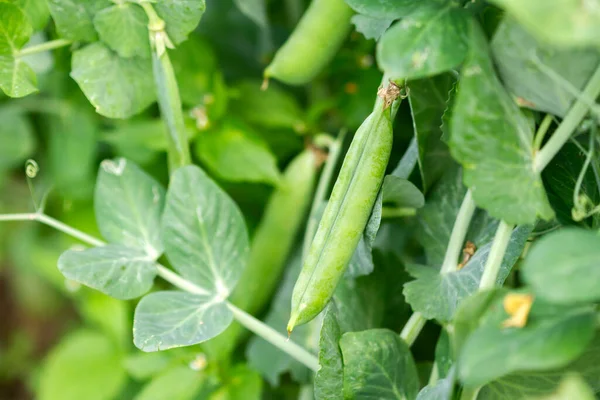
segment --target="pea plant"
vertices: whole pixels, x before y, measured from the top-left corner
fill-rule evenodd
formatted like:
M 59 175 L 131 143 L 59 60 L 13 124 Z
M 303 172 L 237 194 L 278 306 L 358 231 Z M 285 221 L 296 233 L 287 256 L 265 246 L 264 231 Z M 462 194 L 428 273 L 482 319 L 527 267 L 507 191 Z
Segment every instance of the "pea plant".
M 600 287 L 600 135 L 600 3 L 550 0 L 369 0 L 255 1 L 95 0 L 9 0 L 0 3 L 0 87 L 7 97 L 1 99 L 0 184 L 11 188 L 22 164 L 35 210 L 1 213 L 0 221 L 37 221 L 75 240 L 59 246 L 54 260 L 85 324 L 53 349 L 32 388 L 40 399 L 257 399 L 261 398 L 446 400 L 594 399 L 600 391 L 599 315 Z M 69 212 L 70 207 L 89 209 L 89 225 Z M 35 146 L 35 129 L 42 130 L 46 146 Z M 82 377 L 78 364 L 87 365 L 94 378 Z M 135 306 L 131 330 L 127 305 Z

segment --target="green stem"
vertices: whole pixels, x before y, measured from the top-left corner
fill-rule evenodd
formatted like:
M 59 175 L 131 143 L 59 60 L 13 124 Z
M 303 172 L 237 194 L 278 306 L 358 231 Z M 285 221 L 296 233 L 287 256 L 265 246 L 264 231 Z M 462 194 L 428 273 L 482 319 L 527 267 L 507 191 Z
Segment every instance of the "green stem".
M 422 330 L 427 320 L 418 312 L 414 312 L 409 319 L 400 333 L 400 337 L 410 346 L 414 343 L 416 339 Z
M 540 173 L 548 164 L 559 151 L 589 111 L 589 107 L 584 99 L 589 98 L 597 98 L 600 93 L 600 65 L 587 84 L 581 96 L 571 108 L 559 126 L 543 148 L 537 153 L 534 159 L 534 171 Z
M 492 246 L 484 267 L 484 271 L 479 286 L 479 290 L 484 290 L 493 288 L 495 286 L 496 282 L 503 258 L 510 240 L 514 225 L 501 221 L 498 227 L 493 241 Z
M 463 243 L 465 239 L 470 223 L 476 208 L 470 189 L 468 190 L 463 200 L 455 221 L 446 251 L 443 264 L 439 273 L 448 273 L 456 270 L 458 266 L 458 258 L 463 247 Z M 407 322 L 399 336 L 406 341 L 410 346 L 416 339 L 420 333 L 426 321 L 426 319 L 418 312 L 414 312 Z
M 342 144 L 344 140 L 346 132 L 342 131 L 334 141 L 332 141 L 329 147 L 329 153 L 321 174 L 313 200 L 304 236 L 302 256 L 304 260 L 308 254 L 312 240 L 316 232 L 318 225 L 318 212 L 321 205 L 325 202 L 329 187 L 331 183 L 335 169 L 341 153 Z
M 456 218 L 451 234 L 440 273 L 447 273 L 455 271 L 458 266 L 458 260 L 463 247 L 464 242 L 471 220 L 475 211 L 476 206 L 473 200 L 471 191 L 469 189 L 464 198 Z
M 541 148 L 543 140 L 554 118 L 551 114 L 547 114 L 542 121 L 535 135 L 534 140 L 534 150 L 537 151 Z
M 18 58 L 38 53 L 58 48 L 70 45 L 72 41 L 64 39 L 57 39 L 55 40 L 49 41 L 40 44 L 27 47 L 20 50 L 13 55 Z
M 461 394 L 460 400 L 476 400 L 479 392 L 481 388 L 479 387 L 475 387 L 477 388 L 463 388 L 463 390 Z
M 417 211 L 415 208 L 402 208 L 382 207 L 382 218 L 384 219 L 397 218 L 416 215 Z
M 316 357 L 300 346 L 279 333 L 272 328 L 231 304 L 227 303 L 237 321 L 255 334 L 274 345 L 314 371 L 318 371 L 318 361 Z M 69 226 L 53 218 L 41 213 L 22 213 L 20 214 L 0 214 L 0 221 L 37 221 L 43 223 L 93 246 L 102 246 L 107 243 Z M 206 294 L 206 291 L 167 268 L 157 263 L 158 275 L 165 280 L 181 290 L 197 294 Z
M 181 100 L 177 82 L 171 61 L 165 47 L 173 47 L 166 33 L 164 21 L 159 17 L 150 3 L 142 2 L 141 4 L 149 20 L 148 26 L 150 38 L 153 47 L 152 58 L 153 72 L 160 112 L 167 129 L 169 168 L 171 173 L 180 167 L 191 164 L 191 159 L 182 108 Z
M 295 343 L 284 337 L 278 332 L 269 326 L 263 323 L 230 303 L 226 303 L 232 312 L 235 318 L 239 323 L 262 338 L 283 351 L 315 372 L 319 369 L 318 359 L 313 355 L 303 348 Z

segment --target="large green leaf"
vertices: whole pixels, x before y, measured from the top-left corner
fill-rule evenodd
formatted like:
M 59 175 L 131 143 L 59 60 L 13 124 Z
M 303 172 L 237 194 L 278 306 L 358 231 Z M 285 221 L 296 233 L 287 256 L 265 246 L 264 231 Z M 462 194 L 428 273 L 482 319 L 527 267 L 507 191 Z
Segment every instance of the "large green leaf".
M 499 26 L 494 36 L 491 46 L 495 61 L 504 84 L 517 97 L 519 104 L 526 107 L 564 117 L 577 95 L 583 88 L 596 69 L 600 61 L 600 53 L 596 48 L 578 49 L 560 49 L 539 41 L 511 18 L 506 18 Z
M 115 398 L 126 382 L 126 373 L 122 366 L 118 349 L 111 340 L 102 334 L 87 330 L 78 330 L 64 338 L 59 345 L 53 349 L 43 364 L 39 378 L 39 384 L 36 397 L 41 400 L 79 400 L 83 399 L 100 400 Z
M 382 188 L 382 202 L 385 204 L 392 204 L 396 207 L 420 208 L 424 206 L 425 202 L 424 196 L 416 186 L 408 180 L 400 178 L 394 175 L 385 176 Z
M 394 20 L 389 18 L 377 18 L 359 14 L 352 16 L 351 22 L 355 25 L 356 31 L 361 33 L 368 39 L 373 39 L 378 40 L 383 34 L 390 26 Z
M 167 256 L 176 270 L 208 292 L 224 298 L 229 294 L 237 282 L 246 263 L 249 251 L 248 236 L 242 214 L 236 205 L 223 190 L 218 187 L 201 169 L 195 166 L 188 166 L 179 169 L 172 175 L 162 222 L 163 240 Z
M 525 117 L 504 89 L 495 74 L 487 49 L 486 38 L 477 24 L 473 22 L 470 37 L 470 48 L 468 57 L 463 69 L 452 117 L 450 144 L 452 155 L 464 166 L 464 182 L 471 190 L 475 202 L 492 216 L 513 224 L 533 224 L 538 216 L 547 220 L 554 216 L 539 175 L 540 171 L 535 171 L 533 167 L 534 156 L 532 144 L 533 132 Z
M 405 342 L 394 332 L 386 329 L 375 329 L 366 331 L 345 333 L 340 340 L 340 345 L 343 357 L 344 369 L 344 398 L 398 399 L 403 400 L 416 398 L 419 388 L 419 381 L 415 364 L 409 349 Z
M 502 305 L 502 299 L 496 299 L 482 319 L 481 323 L 467 339 L 460 353 L 458 362 L 460 381 L 469 386 L 481 385 L 513 372 L 520 371 L 550 370 L 564 366 L 581 355 L 594 336 L 595 324 L 595 316 L 590 308 L 571 308 L 559 307 L 545 303 L 538 299 L 534 301 L 526 326 L 521 328 L 506 328 L 501 325 L 509 317 Z
M 42 30 L 46 25 L 50 16 L 49 11 L 48 5 L 46 0 L 7 0 L 10 2 L 18 6 L 27 16 L 31 24 L 35 30 Z
M 10 97 L 22 97 L 37 91 L 35 72 L 15 54 L 29 39 L 33 31 L 33 29 L 26 15 L 15 5 L 8 3 L 0 3 L 0 89 Z
M 337 320 L 335 303 L 330 303 L 325 312 L 320 332 L 319 347 L 319 369 L 314 378 L 314 394 L 316 400 L 343 400 L 343 364 L 341 351 L 339 343 L 341 336 L 341 331 Z
M 418 394 L 416 400 L 452 400 L 452 396 L 454 387 L 454 381 L 453 377 L 449 376 L 439 380 L 433 384 L 430 384 L 422 388 Z
M 149 60 L 137 57 L 133 57 L 125 59 L 120 57 L 104 45 L 98 42 L 89 45 L 73 53 L 71 76 L 79 85 L 81 89 L 99 114 L 112 118 L 127 118 L 140 112 L 154 102 L 156 97 L 151 64 Z
M 148 19 L 142 8 L 134 4 L 122 3 L 102 10 L 95 15 L 93 20 L 94 26 L 98 33 L 100 39 L 121 56 L 126 58 L 135 56 L 150 57 L 150 48 L 148 28 Z
M 486 400 L 522 400 L 529 399 L 548 394 L 555 390 L 562 378 L 570 374 L 575 373 L 580 374 L 587 382 L 596 393 L 600 393 L 600 336 L 596 335 L 594 339 L 579 358 L 563 368 L 546 371 L 518 372 L 499 379 L 483 387 L 477 399 Z
M 429 78 L 409 82 L 409 101 L 413 122 L 414 129 L 419 151 L 419 164 L 424 191 L 426 192 L 448 168 L 452 163 L 447 145 L 441 141 L 442 131 L 442 118 L 447 106 L 450 91 L 456 82 L 452 74 L 448 73 Z
M 216 175 L 226 180 L 235 181 L 263 182 L 273 184 L 278 184 L 280 177 L 275 158 L 264 141 L 258 136 L 253 133 L 249 127 L 239 122 L 227 120 L 220 126 L 208 131 L 202 132 L 196 142 L 196 152 L 201 161 Z
M 160 233 L 160 222 L 165 199 L 165 190 L 157 181 L 133 163 L 123 158 L 112 160 L 104 160 L 99 169 L 94 199 L 95 212 L 99 230 L 110 243 L 119 243 L 144 251 L 150 258 L 155 259 L 162 254 L 163 248 Z
M 200 390 L 204 382 L 204 375 L 194 370 L 188 366 L 178 365 L 165 371 L 148 382 L 135 397 L 134 400 L 162 400 L 166 399 L 179 400 L 190 400 L 194 399 Z
M 375 18 L 385 18 L 396 19 L 407 16 L 418 10 L 425 10 L 438 7 L 445 1 L 443 0 L 424 0 L 417 2 L 410 0 L 346 0 L 346 3 L 357 12 Z
M 598 284 L 600 277 L 600 235 L 596 232 L 575 228 L 568 228 L 548 234 L 537 241 L 529 252 L 522 267 L 524 280 L 531 286 L 536 296 L 555 303 L 564 303 L 595 302 L 600 300 L 600 288 Z
M 569 46 L 596 45 L 600 44 L 600 10 L 597 0 L 586 1 L 572 0 L 530 0 L 526 1 L 516 0 L 493 0 L 492 2 L 506 10 L 516 18 L 521 24 L 534 33 L 542 40 L 566 47 Z
M 138 297 L 150 290 L 157 272 L 154 258 L 141 250 L 117 244 L 109 244 L 109 245 L 82 250 L 70 250 L 63 253 L 58 261 L 58 268 L 67 278 L 93 288 L 118 299 L 130 299 Z
M 159 16 L 165 21 L 167 34 L 174 44 L 178 44 L 186 40 L 188 35 L 196 28 L 205 10 L 205 0 L 163 0 L 153 4 L 154 7 Z
M 95 13 L 104 8 L 111 6 L 113 4 L 108 0 L 89 0 L 85 1 L 73 0 L 48 0 L 49 9 L 60 36 L 66 39 L 74 41 L 83 41 L 92 42 L 97 40 L 97 35 L 93 25 L 93 17 Z
M 379 67 L 384 70 L 386 74 L 395 78 L 413 79 L 431 76 L 451 69 L 461 64 L 465 57 L 468 47 L 467 39 L 470 20 L 469 14 L 452 1 L 438 7 L 421 10 L 404 18 L 387 30 L 378 43 L 377 59 Z
M 2 122 L 0 125 L 0 171 L 24 163 L 27 157 L 31 155 L 35 147 L 35 137 L 33 133 L 33 128 L 28 120 L 23 114 L 10 109 L 0 110 L 0 119 Z
M 441 321 L 447 321 L 451 320 L 460 302 L 478 290 L 481 277 L 492 246 L 492 241 L 488 241 L 485 245 L 479 247 L 467 264 L 461 270 L 440 274 L 439 269 L 422 266 L 408 266 L 409 272 L 418 279 L 405 284 L 403 292 L 408 303 L 410 303 L 414 310 L 420 312 L 424 317 Z M 518 259 L 524 248 L 531 229 L 529 226 L 521 226 L 514 230 L 511 237 L 499 271 L 496 283 L 502 286 L 512 267 Z
M 175 291 L 161 291 L 146 295 L 138 304 L 135 311 L 133 333 L 134 331 L 134 345 L 144 351 L 158 351 L 201 343 L 221 333 L 233 321 L 233 315 L 225 303 L 216 299 L 211 295 L 204 295 L 187 293 Z
M 580 375 L 576 374 L 569 374 L 564 377 L 556 391 L 552 394 L 543 398 L 543 400 L 569 400 L 573 399 L 584 400 L 595 400 L 596 398 L 595 393 Z

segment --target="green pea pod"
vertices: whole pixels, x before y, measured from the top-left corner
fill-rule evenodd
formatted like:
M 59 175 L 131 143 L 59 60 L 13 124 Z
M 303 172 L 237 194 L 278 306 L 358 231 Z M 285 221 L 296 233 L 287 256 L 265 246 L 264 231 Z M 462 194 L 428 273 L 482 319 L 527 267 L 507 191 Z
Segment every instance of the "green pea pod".
M 331 60 L 337 52 L 351 29 L 351 18 L 354 11 L 342 0 L 313 0 L 294 31 L 283 46 L 279 49 L 270 65 L 266 68 L 264 75 L 266 79 L 272 77 L 291 85 L 301 85 L 310 82 Z
M 307 257 L 293 291 L 291 316 L 287 328 L 290 333 L 295 326 L 310 321 L 324 309 L 333 294 L 338 282 L 344 273 L 364 231 L 382 183 L 391 152 L 393 136 L 390 105 L 399 96 L 399 87 L 391 85 L 380 94 L 384 97 L 383 105 L 378 105 L 356 132 L 345 158 L 328 203 L 318 227 Z M 394 92 L 386 93 L 391 87 Z
M 236 306 L 252 314 L 261 310 L 266 304 L 276 288 L 297 235 L 298 231 L 302 224 L 312 196 L 316 174 L 316 156 L 312 150 L 308 149 L 298 155 L 286 168 L 279 186 L 270 197 L 261 221 L 253 236 L 248 264 L 229 299 Z M 210 357 L 222 359 L 226 359 L 237 344 L 243 331 L 242 326 L 234 322 L 228 329 L 218 336 L 205 343 L 203 347 Z

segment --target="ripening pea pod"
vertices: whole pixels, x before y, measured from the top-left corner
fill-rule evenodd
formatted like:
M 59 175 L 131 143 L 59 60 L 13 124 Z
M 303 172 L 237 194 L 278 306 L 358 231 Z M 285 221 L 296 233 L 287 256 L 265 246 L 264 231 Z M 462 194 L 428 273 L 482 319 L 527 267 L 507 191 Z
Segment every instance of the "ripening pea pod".
M 317 157 L 312 149 L 306 149 L 293 159 L 284 172 L 280 184 L 270 197 L 259 225 L 252 240 L 248 264 L 229 299 L 230 302 L 249 313 L 253 314 L 261 310 L 270 299 L 279 281 L 287 259 L 292 249 L 299 230 L 303 222 L 312 197 L 317 171 Z M 210 356 L 222 359 L 227 358 L 238 342 L 244 329 L 234 321 L 226 331 L 204 344 L 203 348 Z
M 393 137 L 391 115 L 391 105 L 400 95 L 400 88 L 391 82 L 387 89 L 380 89 L 378 95 L 384 99 L 360 126 L 352 141 L 335 184 L 293 292 L 291 314 L 287 329 L 290 334 L 295 326 L 308 322 L 318 315 L 325 307 L 331 298 L 340 279 L 344 273 L 364 231 L 382 183 L 391 152 Z
M 296 28 L 283 46 L 279 49 L 270 65 L 265 69 L 264 74 L 265 79 L 274 78 L 291 85 L 301 85 L 310 82 L 332 59 L 340 48 L 351 29 L 351 18 L 354 13 L 344 0 L 313 0 L 298 24 Z

